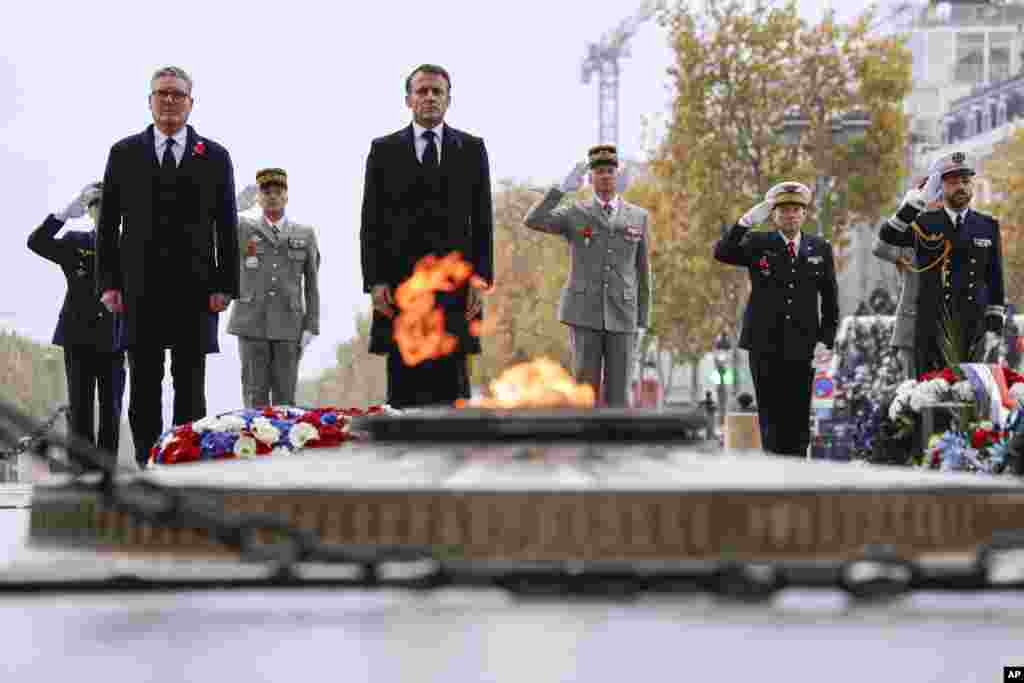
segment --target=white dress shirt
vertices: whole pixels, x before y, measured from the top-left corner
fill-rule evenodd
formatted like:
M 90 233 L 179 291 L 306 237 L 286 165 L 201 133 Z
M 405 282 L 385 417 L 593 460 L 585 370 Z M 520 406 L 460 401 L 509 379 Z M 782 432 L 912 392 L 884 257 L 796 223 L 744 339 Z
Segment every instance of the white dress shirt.
M 962 219 L 965 223 L 966 219 L 966 215 L 970 208 L 965 208 L 958 212 L 949 208 L 950 207 L 943 207 L 947 213 L 955 228 L 956 224 L 958 215 L 962 216 Z
M 187 142 L 187 127 L 184 126 L 178 131 L 171 136 L 167 136 L 154 126 L 154 149 L 158 164 L 162 162 L 166 140 L 170 137 L 174 139 L 176 144 L 172 145 L 172 152 L 176 161 L 176 166 L 179 166 L 184 155 Z
M 287 228 L 287 222 L 285 214 L 283 212 L 281 218 L 277 222 L 271 221 L 264 213 L 263 219 L 268 226 L 272 228 L 277 228 L 280 235 L 284 235 Z
M 799 230 L 791 241 L 782 231 L 778 231 L 778 233 L 786 243 L 792 242 L 794 245 L 794 251 L 798 256 L 800 245 L 801 233 Z M 788 253 L 788 245 L 786 248 Z
M 415 150 L 418 161 L 422 162 L 423 156 L 427 145 L 427 141 L 423 134 L 427 129 L 421 126 L 417 123 L 413 121 L 414 142 Z M 437 153 L 438 163 L 441 163 L 443 135 L 444 124 L 442 123 L 431 129 L 435 134 L 435 144 L 437 148 Z
M 597 195 L 594 195 L 603 213 L 605 210 L 605 206 L 610 206 L 611 210 L 610 214 L 604 214 L 610 219 L 616 215 L 620 206 L 620 197 L 616 194 L 607 202 L 601 199 L 601 197 Z

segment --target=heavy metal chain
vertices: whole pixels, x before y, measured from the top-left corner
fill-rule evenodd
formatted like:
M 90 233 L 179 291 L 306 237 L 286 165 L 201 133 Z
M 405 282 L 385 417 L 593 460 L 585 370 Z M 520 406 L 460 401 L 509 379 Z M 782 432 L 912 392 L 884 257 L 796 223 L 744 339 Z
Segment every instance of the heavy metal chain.
M 22 454 L 27 452 L 35 448 L 38 441 L 43 438 L 53 427 L 61 416 L 69 413 L 70 407 L 64 404 L 58 408 L 53 414 L 32 433 L 19 439 L 16 446 L 12 448 L 4 450 L 0 450 L 0 462 L 15 460 Z
M 838 587 L 857 599 L 888 599 L 919 590 L 973 591 L 982 590 L 1024 590 L 1024 581 L 996 584 L 989 579 L 1002 554 L 1024 551 L 1024 531 L 1003 532 L 979 547 L 973 566 L 957 569 L 925 568 L 884 548 L 871 550 L 836 567 L 790 567 L 785 562 L 750 564 L 723 559 L 700 569 L 669 568 L 659 572 L 601 567 L 581 570 L 573 564 L 539 570 L 501 571 L 443 560 L 429 547 L 327 544 L 313 531 L 295 527 L 285 518 L 271 514 L 227 513 L 216 499 L 167 487 L 144 477 L 117 482 L 116 464 L 95 446 L 70 434 L 62 437 L 49 431 L 57 417 L 42 425 L 0 399 L 0 436 L 13 442 L 12 434 L 31 434 L 25 451 L 77 476 L 72 486 L 94 490 L 107 508 L 124 512 L 143 523 L 160 528 L 205 530 L 211 538 L 238 552 L 243 561 L 265 562 L 271 571 L 263 578 L 189 579 L 148 579 L 120 576 L 103 579 L 8 579 L 0 575 L 0 595 L 51 592 L 112 592 L 170 590 L 376 587 L 432 590 L 441 586 L 501 588 L 515 593 L 617 595 L 650 592 L 710 592 L 732 599 L 763 602 L 782 589 L 792 587 Z M 306 562 L 355 565 L 364 570 L 358 578 L 320 578 L 303 576 L 296 565 Z M 433 566 L 428 576 L 412 578 L 381 578 L 379 571 L 389 563 L 424 563 Z M 66 451 L 69 463 L 60 462 L 49 453 L 54 448 Z

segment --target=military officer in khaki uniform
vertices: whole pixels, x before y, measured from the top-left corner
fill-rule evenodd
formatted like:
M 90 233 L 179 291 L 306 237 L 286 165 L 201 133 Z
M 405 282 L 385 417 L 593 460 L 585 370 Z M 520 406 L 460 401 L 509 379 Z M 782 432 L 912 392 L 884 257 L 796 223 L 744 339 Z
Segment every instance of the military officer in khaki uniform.
M 590 149 L 588 155 L 589 177 L 596 196 L 589 201 L 558 206 L 564 194 L 576 184 L 575 174 L 571 174 L 560 188 L 552 187 L 526 215 L 524 223 L 529 228 L 563 237 L 569 243 L 571 265 L 568 280 L 561 294 L 558 319 L 569 326 L 573 355 L 573 371 L 577 382 L 588 382 L 597 390 L 601 387 L 603 370 L 604 400 L 608 406 L 627 406 L 629 376 L 638 333 L 648 325 L 651 294 L 651 277 L 649 263 L 650 236 L 647 210 L 626 202 L 615 193 L 619 168 L 616 146 L 598 145 Z
M 238 336 L 242 370 L 243 401 L 246 408 L 294 404 L 299 361 L 302 351 L 319 331 L 319 307 L 318 274 L 320 256 L 313 228 L 293 222 L 284 215 L 288 197 L 287 173 L 277 167 L 257 172 L 257 202 L 264 211 L 259 219 L 239 216 L 239 241 L 241 252 L 241 297 L 233 304 L 227 332 Z

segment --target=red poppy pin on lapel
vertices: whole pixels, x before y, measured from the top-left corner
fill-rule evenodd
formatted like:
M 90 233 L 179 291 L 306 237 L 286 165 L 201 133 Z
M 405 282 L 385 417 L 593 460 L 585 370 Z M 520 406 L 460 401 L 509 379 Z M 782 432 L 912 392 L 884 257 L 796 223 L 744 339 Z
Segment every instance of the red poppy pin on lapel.
M 194 154 L 197 156 L 205 156 L 206 149 L 204 144 L 201 140 L 195 144 L 194 149 Z
M 593 232 L 592 228 L 590 226 L 586 226 L 582 232 L 584 239 L 585 245 L 589 247 Z

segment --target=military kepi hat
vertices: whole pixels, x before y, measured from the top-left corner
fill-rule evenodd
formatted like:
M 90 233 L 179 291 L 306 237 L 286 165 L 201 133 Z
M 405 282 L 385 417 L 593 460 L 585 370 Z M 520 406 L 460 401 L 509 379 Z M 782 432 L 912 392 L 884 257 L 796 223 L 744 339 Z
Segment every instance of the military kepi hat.
M 278 168 L 267 168 L 258 171 L 256 175 L 256 181 L 259 186 L 275 184 L 288 188 L 287 175 L 284 169 Z
M 974 176 L 976 172 L 973 161 L 966 153 L 958 151 L 941 157 L 934 162 L 929 172 L 929 175 L 937 173 L 942 177 L 953 174 Z
M 588 152 L 588 167 L 592 169 L 599 166 L 605 165 L 618 166 L 619 164 L 616 145 L 611 144 L 602 144 L 591 147 Z
M 807 207 L 811 204 L 812 191 L 804 184 L 797 182 L 788 181 L 776 185 L 769 189 L 765 196 L 766 201 L 770 202 L 773 208 L 785 204 L 795 204 Z

